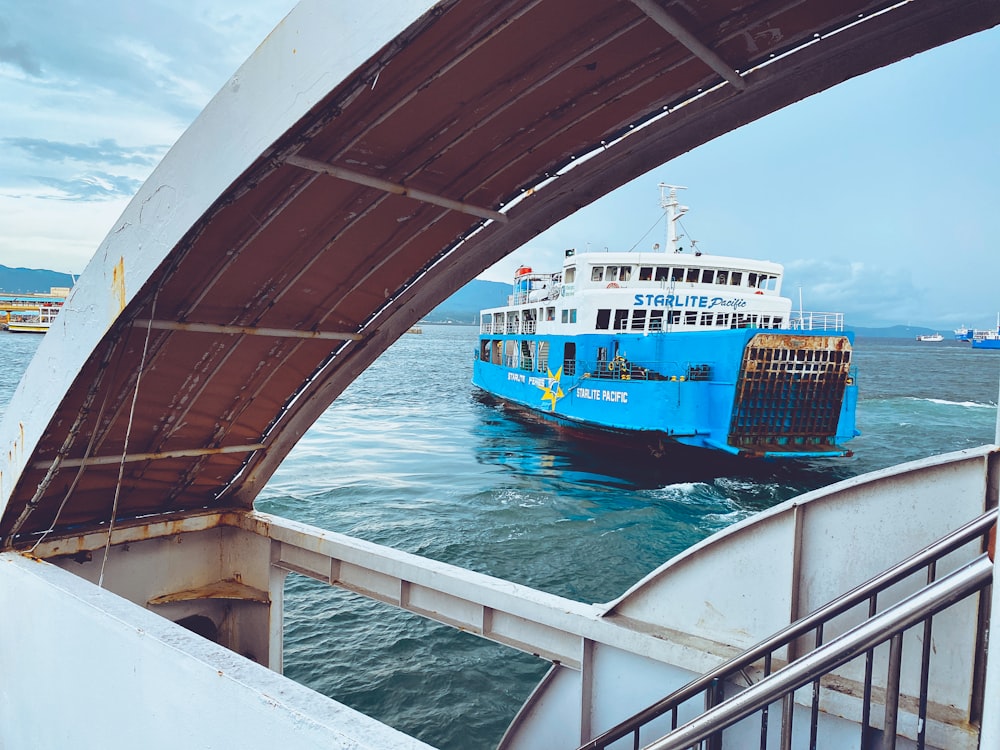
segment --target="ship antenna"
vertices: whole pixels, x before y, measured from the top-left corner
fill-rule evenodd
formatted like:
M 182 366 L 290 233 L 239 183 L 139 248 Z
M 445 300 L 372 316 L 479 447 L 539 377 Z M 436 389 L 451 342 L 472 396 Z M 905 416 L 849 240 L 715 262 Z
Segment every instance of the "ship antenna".
M 680 205 L 676 196 L 676 191 L 680 189 L 688 189 L 683 186 L 660 183 L 660 202 L 666 216 L 666 239 L 665 252 L 679 252 L 677 240 L 676 224 L 683 214 L 688 211 L 688 207 Z

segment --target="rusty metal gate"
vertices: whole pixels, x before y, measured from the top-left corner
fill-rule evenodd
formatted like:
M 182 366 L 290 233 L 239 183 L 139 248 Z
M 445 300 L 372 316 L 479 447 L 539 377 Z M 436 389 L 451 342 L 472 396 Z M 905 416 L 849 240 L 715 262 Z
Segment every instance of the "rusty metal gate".
M 850 381 L 852 348 L 847 336 L 804 336 L 771 333 L 755 335 L 745 349 L 737 385 L 728 439 L 730 445 L 751 453 L 772 452 L 794 447 L 813 446 L 818 450 L 825 448 L 836 449 L 837 430 L 846 387 Z

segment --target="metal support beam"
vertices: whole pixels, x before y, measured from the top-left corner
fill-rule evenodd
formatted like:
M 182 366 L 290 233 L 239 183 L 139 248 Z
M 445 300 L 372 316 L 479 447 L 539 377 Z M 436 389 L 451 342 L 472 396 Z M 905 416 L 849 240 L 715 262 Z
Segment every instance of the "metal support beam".
M 289 329 L 197 323 L 158 320 L 138 319 L 133 322 L 136 327 L 147 327 L 159 330 L 171 330 L 223 334 L 268 336 L 269 337 L 310 339 L 327 340 L 342 340 L 357 341 L 362 339 L 361 334 L 344 332 L 328 331 L 316 331 Z
M 742 91 L 746 89 L 747 85 L 745 80 L 713 50 L 703 43 L 692 33 L 686 29 L 653 0 L 631 0 L 635 6 L 674 37 L 697 57 L 704 62 L 738 90 Z
M 481 218 L 494 220 L 503 223 L 508 222 L 508 217 L 504 214 L 493 210 L 475 206 L 417 189 L 411 188 L 385 180 L 338 167 L 321 161 L 293 155 L 286 159 L 286 163 L 316 172 L 323 173 L 357 184 L 375 188 L 386 192 L 411 198 L 420 201 Z
M 63 459 L 59 468 L 68 468 L 84 466 L 113 465 L 123 463 L 185 457 L 208 456 L 235 453 L 248 453 L 265 448 L 263 443 L 245 445 L 229 446 L 213 448 L 182 449 L 168 451 L 107 456 L 96 456 L 73 459 Z M 47 469 L 52 461 L 37 461 L 33 466 L 37 469 Z

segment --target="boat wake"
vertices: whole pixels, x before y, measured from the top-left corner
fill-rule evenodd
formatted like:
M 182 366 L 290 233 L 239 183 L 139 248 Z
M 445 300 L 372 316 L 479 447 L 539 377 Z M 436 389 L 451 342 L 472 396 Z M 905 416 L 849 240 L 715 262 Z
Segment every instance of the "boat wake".
M 944 399 L 934 398 L 906 397 L 904 400 L 924 402 L 944 406 L 957 406 L 966 408 L 983 409 L 995 409 L 997 405 L 994 403 L 983 403 L 972 401 L 955 401 Z

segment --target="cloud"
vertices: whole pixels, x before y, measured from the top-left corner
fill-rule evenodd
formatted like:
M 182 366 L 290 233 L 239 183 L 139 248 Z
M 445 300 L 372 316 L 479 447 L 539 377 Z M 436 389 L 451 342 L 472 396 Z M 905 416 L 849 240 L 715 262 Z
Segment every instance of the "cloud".
M 33 196 L 45 200 L 75 200 L 89 202 L 133 195 L 162 156 L 166 146 L 122 146 L 114 139 L 106 139 L 91 143 L 75 143 L 28 137 L 0 138 L 0 148 L 4 151 L 7 161 L 6 168 L 0 178 L 0 190 L 7 195 Z
M 916 325 L 928 324 L 936 318 L 926 310 L 921 300 L 926 299 L 927 291 L 914 282 L 911 270 L 904 266 L 881 265 L 859 260 L 846 258 L 842 261 L 820 260 L 797 260 L 785 264 L 785 275 L 782 293 L 793 300 L 793 307 L 798 308 L 800 289 L 804 308 L 812 311 L 847 312 L 847 325 L 868 326 L 887 326 L 904 322 Z
M 6 146 L 23 151 L 33 159 L 58 162 L 73 161 L 88 163 L 94 162 L 112 165 L 131 165 L 149 168 L 155 166 L 165 150 L 165 146 L 124 147 L 119 145 L 115 139 L 106 139 L 90 144 L 61 142 L 38 138 L 18 137 L 0 139 L 0 145 Z
M 41 62 L 35 58 L 28 47 L 24 42 L 10 40 L 10 31 L 7 23 L 0 18 L 0 62 L 13 66 L 29 76 L 39 78 L 42 74 Z
M 86 175 L 82 175 L 75 179 L 64 180 L 41 177 L 37 179 L 38 183 L 56 190 L 55 194 L 47 197 L 64 200 L 90 201 L 132 196 L 142 184 L 143 180 L 102 173 L 92 173 Z

